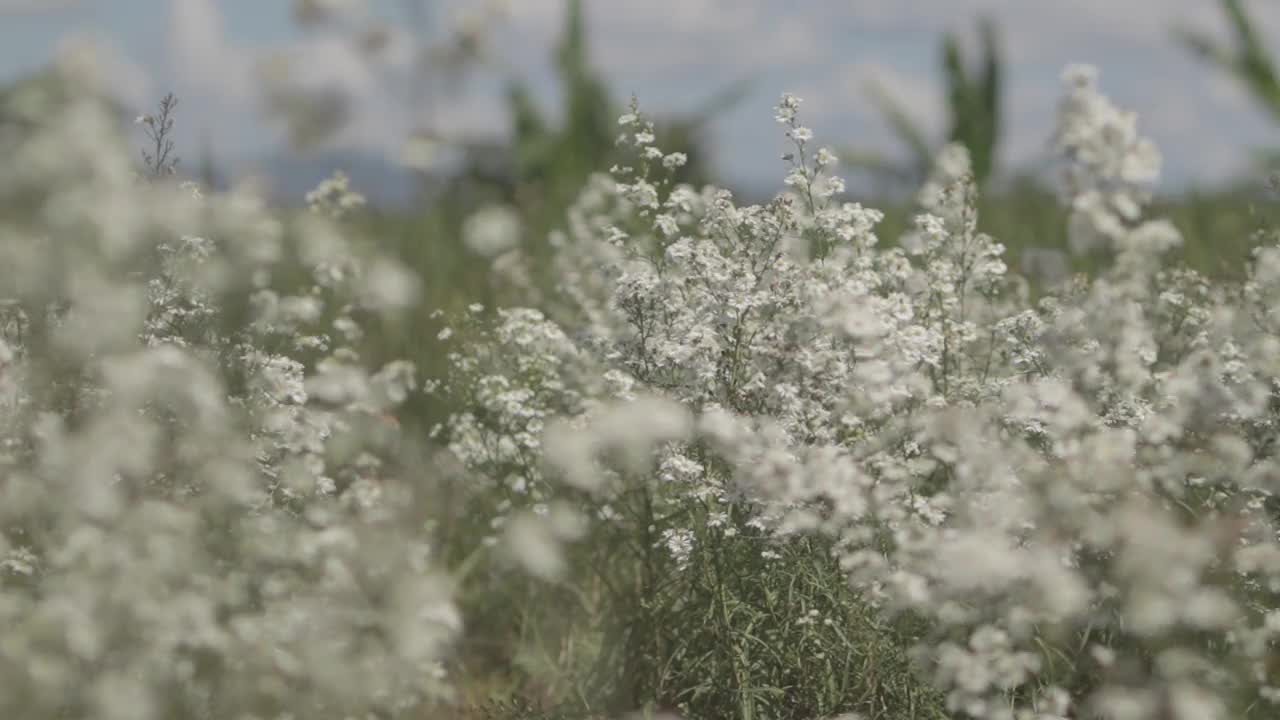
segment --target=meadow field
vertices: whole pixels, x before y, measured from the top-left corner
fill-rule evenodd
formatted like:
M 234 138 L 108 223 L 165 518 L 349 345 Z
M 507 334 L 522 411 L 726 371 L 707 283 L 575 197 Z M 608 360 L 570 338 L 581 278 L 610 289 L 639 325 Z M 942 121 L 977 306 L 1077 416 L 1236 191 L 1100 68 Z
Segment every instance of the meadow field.
M 998 175 L 1000 57 L 994 39 L 974 70 L 944 38 L 952 132 L 899 168 L 813 132 L 803 98 L 779 91 L 769 124 L 785 149 L 775 190 L 761 198 L 723 188 L 700 119 L 651 116 L 642 97 L 621 102 L 592 66 L 580 2 L 567 2 L 557 68 L 565 95 L 559 113 L 540 110 L 524 86 L 509 87 L 510 142 L 455 148 L 462 160 L 450 173 L 422 173 L 413 208 L 379 206 L 339 166 L 297 205 L 188 169 L 198 152 L 174 142 L 186 99 L 168 96 L 136 117 L 109 95 L 93 53 L 73 51 L 0 94 L 0 718 L 20 720 L 598 720 L 1257 720 L 1280 715 L 1280 179 L 1260 168 L 1232 185 L 1161 195 L 1162 154 L 1137 117 L 1108 96 L 1107 69 L 1074 64 L 1061 72 L 1050 181 Z M 1188 33 L 1184 42 L 1280 106 L 1276 71 L 1239 2 L 1222 2 L 1239 35 L 1234 49 Z M 294 127 L 325 132 L 325 103 L 276 88 Z M 333 3 L 301 2 L 299 21 L 321 22 Z M 920 135 L 883 95 L 886 117 L 908 138 Z M 864 197 L 847 189 L 854 173 L 886 188 Z

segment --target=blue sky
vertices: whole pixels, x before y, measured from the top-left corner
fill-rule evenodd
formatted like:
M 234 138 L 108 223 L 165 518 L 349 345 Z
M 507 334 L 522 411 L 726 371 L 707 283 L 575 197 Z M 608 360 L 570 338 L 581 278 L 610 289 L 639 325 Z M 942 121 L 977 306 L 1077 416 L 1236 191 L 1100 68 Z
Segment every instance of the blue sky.
M 1193 61 L 1169 36 L 1176 21 L 1227 37 L 1216 1 L 1195 0 L 587 0 L 593 55 L 621 101 L 634 92 L 651 113 L 680 112 L 743 76 L 755 79 L 754 93 L 714 124 L 718 165 L 730 181 L 756 187 L 777 183 L 783 171 L 776 155 L 784 147 L 769 109 L 783 90 L 805 97 L 804 116 L 822 143 L 895 150 L 894 139 L 865 98 L 864 83 L 873 79 L 892 90 L 937 138 L 944 131 L 937 63 L 938 39 L 949 28 L 971 36 L 977 14 L 990 11 L 1001 19 L 1009 72 L 1003 168 L 1043 165 L 1045 141 L 1051 131 L 1061 69 L 1070 62 L 1089 62 L 1101 67 L 1103 87 L 1119 105 L 1138 111 L 1141 128 L 1157 140 L 1165 154 L 1165 189 L 1215 182 L 1244 168 L 1252 147 L 1280 145 L 1280 132 L 1231 80 Z M 272 149 L 281 137 L 262 118 L 255 70 L 274 54 L 292 56 L 298 81 L 309 87 L 335 86 L 356 100 L 348 128 L 333 141 L 339 146 L 392 155 L 407 131 L 426 122 L 447 136 L 502 134 L 507 126 L 500 93 L 504 74 L 523 75 L 552 108 L 556 90 L 550 61 L 564 0 L 508 0 L 502 18 L 489 25 L 489 60 L 456 87 L 435 86 L 428 103 L 414 109 L 406 100 L 407 53 L 396 43 L 373 70 L 334 33 L 299 29 L 288 0 L 0 0 L 0 81 L 47 63 L 61 47 L 88 37 L 104 49 L 101 64 L 110 84 L 125 101 L 144 109 L 170 89 L 183 99 L 179 142 L 206 144 L 224 161 L 238 163 Z M 477 13 L 490 0 L 434 0 L 431 26 L 438 35 Z M 1255 0 L 1247 4 L 1280 56 L 1280 2 Z M 368 0 L 368 18 L 389 21 L 405 31 L 400 1 Z

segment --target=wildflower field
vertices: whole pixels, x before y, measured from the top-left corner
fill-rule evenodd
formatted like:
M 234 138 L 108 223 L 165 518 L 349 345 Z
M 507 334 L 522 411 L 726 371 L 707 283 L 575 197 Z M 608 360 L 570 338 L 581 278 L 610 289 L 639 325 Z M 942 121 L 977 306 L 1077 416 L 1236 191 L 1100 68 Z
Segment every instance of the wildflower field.
M 839 150 L 806 126 L 804 99 L 781 93 L 770 119 L 786 149 L 774 197 L 754 204 L 715 184 L 686 135 L 646 114 L 643 97 L 609 111 L 600 137 L 528 130 L 518 163 L 537 169 L 512 203 L 470 190 L 414 217 L 375 210 L 340 171 L 291 209 L 270 203 L 251 183 L 220 190 L 182 176 L 171 134 L 184 105 L 170 97 L 129 125 L 103 91 L 92 54 L 74 53 L 0 100 L 0 720 L 541 720 L 652 718 L 699 720 L 1257 720 L 1280 717 L 1280 193 L 1181 201 L 1155 197 L 1163 158 L 1137 116 L 1108 99 L 1106 70 L 1077 64 L 1062 72 L 1056 126 L 1043 129 L 1057 156 L 1055 193 L 986 195 L 965 141 L 943 145 L 910 198 L 881 211 L 847 192 Z M 591 75 L 565 60 L 575 98 L 598 91 Z

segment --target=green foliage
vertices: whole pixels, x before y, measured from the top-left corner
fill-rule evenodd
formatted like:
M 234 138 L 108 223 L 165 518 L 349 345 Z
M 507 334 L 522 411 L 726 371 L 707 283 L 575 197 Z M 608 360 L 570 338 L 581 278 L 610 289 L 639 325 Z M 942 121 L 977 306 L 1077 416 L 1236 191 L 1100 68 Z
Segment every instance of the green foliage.
M 1245 8 L 1242 0 L 1220 0 L 1223 11 L 1232 29 L 1234 45 L 1228 46 L 1201 32 L 1187 27 L 1175 27 L 1175 34 L 1188 49 L 1203 61 L 1229 74 L 1251 94 L 1256 104 L 1280 127 L 1280 74 L 1270 50 L 1264 46 L 1257 28 Z M 1265 169 L 1280 167 L 1280 145 L 1256 150 L 1257 164 Z
M 1177 27 L 1175 32 L 1184 45 L 1204 61 L 1234 76 L 1253 96 L 1255 101 L 1280 124 L 1280 81 L 1274 60 L 1269 51 L 1263 44 L 1256 27 L 1244 6 L 1243 0 L 1219 0 L 1232 29 L 1234 46 L 1225 45 L 1206 34 L 1187 27 Z
M 669 569 L 646 605 L 645 623 L 633 626 L 632 633 L 652 635 L 649 655 L 641 651 L 629 659 L 627 677 L 633 681 L 632 699 L 654 698 L 695 718 L 724 719 L 775 718 L 801 720 L 854 711 L 869 719 L 901 717 L 943 718 L 941 699 L 914 670 L 905 652 L 918 630 L 908 621 L 887 625 L 845 579 L 827 542 L 804 539 L 781 544 L 768 542 L 743 525 L 732 535 L 707 527 L 698 540 L 705 545 L 684 570 Z
M 992 173 L 1000 130 L 1002 63 L 997 29 L 993 20 L 985 18 L 978 24 L 982 56 L 978 67 L 970 74 L 963 60 L 958 39 L 953 33 L 948 33 L 944 40 L 943 63 L 947 80 L 951 121 L 949 140 L 963 144 L 969 150 L 975 178 L 979 184 L 983 184 Z
M 1240 187 L 1188 192 L 1184 195 L 1158 198 L 1152 204 L 1153 211 L 1170 220 L 1186 238 L 1171 258 L 1214 278 L 1240 279 L 1253 248 L 1260 244 L 1254 234 L 1259 228 L 1280 226 L 1280 203 L 1252 188 Z M 1061 251 L 1072 272 L 1091 273 L 1100 268 L 1103 258 L 1089 255 L 1070 256 L 1066 226 L 1067 213 L 1054 191 L 1025 179 L 1000 192 L 980 195 L 978 204 L 983 229 L 1008 247 L 1007 259 L 1012 267 L 1021 268 L 1024 256 L 1031 250 Z M 911 202 L 884 206 L 885 218 L 879 229 L 880 236 L 891 240 L 910 230 L 918 211 Z
M 539 236 L 554 227 L 591 173 L 607 168 L 616 157 L 614 145 L 618 130 L 616 121 L 621 109 L 591 63 L 584 6 L 581 0 L 567 0 L 561 40 L 554 57 L 562 90 L 561 127 L 553 127 L 536 105 L 530 88 L 522 79 L 511 80 L 507 93 L 513 128 L 513 167 L 507 182 L 496 191 L 500 201 L 518 206 Z M 679 181 L 700 184 L 711 181 L 713 175 L 701 132 L 710 119 L 741 99 L 749 85 L 740 81 L 714 96 L 695 112 L 657 124 L 657 134 L 664 148 L 687 154 L 689 161 L 676 177 Z
M 982 186 L 994 172 L 1000 136 L 1003 93 L 1003 62 L 996 23 L 988 17 L 979 21 L 981 54 L 975 68 L 970 68 L 964 59 L 958 36 L 950 32 L 943 38 L 941 64 L 947 87 L 946 97 L 949 120 L 947 141 L 962 144 L 969 150 L 975 179 Z M 937 147 L 927 139 L 927 134 L 887 90 L 874 82 L 867 86 L 868 93 L 890 127 L 911 153 L 905 164 L 896 164 L 878 155 L 860 152 L 851 153 L 851 162 L 881 178 L 915 187 L 926 177 L 937 153 Z

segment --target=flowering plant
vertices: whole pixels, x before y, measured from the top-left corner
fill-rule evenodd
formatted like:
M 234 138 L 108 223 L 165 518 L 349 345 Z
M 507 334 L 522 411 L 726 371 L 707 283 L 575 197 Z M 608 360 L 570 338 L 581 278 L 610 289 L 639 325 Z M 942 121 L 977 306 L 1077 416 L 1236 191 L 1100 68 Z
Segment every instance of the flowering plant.
M 561 675 L 550 678 L 589 710 L 625 711 L 657 701 L 697 717 L 816 717 L 919 708 L 922 715 L 1013 720 L 1271 717 L 1280 698 L 1276 648 L 1280 553 L 1275 524 L 1280 245 L 1260 245 L 1242 284 L 1219 283 L 1166 261 L 1181 238 L 1171 223 L 1145 217 L 1159 153 L 1099 90 L 1095 70 L 1069 68 L 1057 133 L 1073 246 L 1110 257 L 1097 276 L 1073 278 L 1037 297 L 1004 262 L 1004 245 L 982 231 L 967 152 L 947 147 L 918 198 L 921 212 L 911 232 L 883 243 L 880 212 L 843 199 L 837 159 L 801 122 L 801 100 L 784 94 L 776 111 L 788 144 L 785 190 L 767 204 L 741 206 L 727 190 L 674 183 L 686 156 L 661 150 L 653 125 L 634 104 L 617 124 L 628 161 L 592 178 L 550 242 L 553 284 L 522 253 L 520 217 L 489 209 L 462 226 L 463 240 L 528 302 L 443 316 L 432 347 L 447 353 L 448 371 L 422 384 L 409 361 L 374 362 L 366 331 L 418 297 L 413 273 L 352 233 L 344 217 L 363 203 L 341 174 L 322 184 L 299 217 L 269 211 L 249 188 L 206 196 L 158 171 L 139 178 L 94 95 L 88 63 L 72 61 L 57 75 L 69 92 L 31 91 L 7 98 L 0 133 L 0 203 L 25 209 L 0 219 L 0 330 L 0 709 L 5 717 L 408 718 L 440 711 L 466 667 L 453 652 L 469 602 L 510 594 L 523 604 L 546 597 L 496 564 L 476 570 L 476 558 L 499 549 L 555 594 L 550 612 L 524 610 L 504 628 L 559 632 L 583 643 L 538 639 Z M 452 412 L 423 438 L 402 431 L 392 412 L 421 389 Z M 459 465 L 453 473 L 424 441 L 439 442 Z M 571 606 L 584 617 L 542 625 Z
M 670 185 L 663 172 L 680 162 L 657 148 L 651 127 L 635 107 L 621 118 L 619 143 L 635 149 L 635 162 L 591 182 L 556 238 L 558 288 L 531 296 L 542 311 L 502 309 L 498 327 L 455 364 L 487 392 L 474 404 L 496 411 L 488 423 L 465 411 L 453 421 L 455 453 L 475 468 L 518 468 L 521 502 L 542 503 L 558 478 L 590 494 L 602 523 L 640 540 L 636 553 L 658 580 L 636 584 L 647 620 L 678 625 L 682 613 L 719 632 L 720 648 L 690 660 L 696 632 L 628 636 L 636 698 L 653 695 L 700 715 L 729 705 L 747 713 L 808 717 L 848 709 L 849 694 L 827 693 L 782 670 L 780 643 L 818 618 L 829 628 L 871 607 L 894 641 L 915 646 L 915 664 L 958 716 L 989 718 L 1262 716 L 1274 700 L 1274 465 L 1276 335 L 1270 320 L 1277 248 L 1261 247 L 1244 286 L 1230 288 L 1163 261 L 1181 237 L 1169 222 L 1143 219 L 1147 188 L 1159 171 L 1158 151 L 1097 89 L 1095 70 L 1070 67 L 1056 140 L 1062 158 L 1073 245 L 1079 252 L 1103 244 L 1114 263 L 1095 278 L 1076 278 L 1037 300 L 1002 261 L 1004 246 L 980 231 L 964 148 L 948 148 L 921 196 L 917 227 L 894 247 L 876 237 L 879 212 L 842 201 L 833 152 L 812 147 L 812 132 L 799 123 L 800 99 L 784 95 L 776 114 L 791 145 L 787 190 L 765 206 L 738 207 L 726 190 Z M 850 585 L 846 595 L 797 584 L 794 564 L 830 555 Z M 695 670 L 725 673 L 715 690 L 690 677 Z M 491 355 L 539 365 L 515 369 L 482 361 Z M 788 603 L 771 592 L 778 577 L 790 578 Z M 753 583 L 728 578 L 727 567 L 751 568 Z M 818 675 L 839 677 L 855 668 L 825 663 Z M 551 341 L 554 351 L 531 350 L 534 336 Z M 519 266 L 519 257 L 503 256 L 498 270 Z
M 35 86 L 6 99 L 0 149 L 11 161 L 0 174 L 0 203 L 31 209 L 0 221 L 6 324 L 1 348 L 3 397 L 0 448 L 0 714 L 6 717 L 207 718 L 400 716 L 438 702 L 447 691 L 442 660 L 460 625 L 449 576 L 437 566 L 431 535 L 423 529 L 432 486 L 397 448 L 395 430 L 378 420 L 416 388 L 412 366 L 400 361 L 369 369 L 357 351 L 362 322 L 413 302 L 414 280 L 401 266 L 348 240 L 328 210 L 351 207 L 347 199 L 284 222 L 247 190 L 205 197 L 192 186 L 137 178 L 84 65 L 69 63 L 52 76 L 64 93 Z

